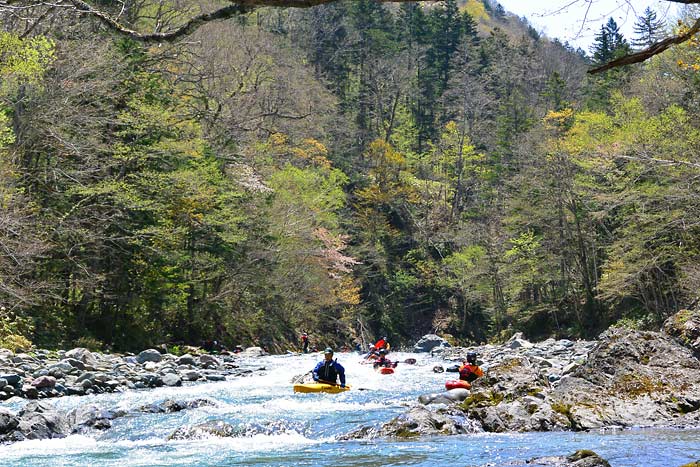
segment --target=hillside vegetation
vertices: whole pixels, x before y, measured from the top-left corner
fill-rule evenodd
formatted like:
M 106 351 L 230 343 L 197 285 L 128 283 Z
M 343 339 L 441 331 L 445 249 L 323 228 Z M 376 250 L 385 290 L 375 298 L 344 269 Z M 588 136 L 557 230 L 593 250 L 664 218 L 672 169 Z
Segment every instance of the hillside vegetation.
M 611 22 L 602 28 L 590 54 L 541 36 L 530 26 L 490 1 L 388 4 L 358 0 L 305 9 L 261 8 L 225 21 L 210 22 L 178 41 L 148 44 L 115 34 L 99 22 L 49 6 L 1 16 L 0 49 L 0 346 L 76 346 L 133 350 L 165 342 L 195 344 L 207 340 L 284 350 L 305 330 L 318 346 L 368 341 L 385 334 L 395 346 L 432 331 L 461 344 L 501 340 L 521 330 L 529 337 L 591 337 L 614 323 L 651 330 L 680 309 L 695 307 L 700 286 L 700 159 L 700 47 L 693 40 L 640 65 L 587 77 L 586 68 L 628 52 L 632 47 Z M 205 2 L 106 2 L 100 3 L 127 27 L 156 32 L 212 5 Z

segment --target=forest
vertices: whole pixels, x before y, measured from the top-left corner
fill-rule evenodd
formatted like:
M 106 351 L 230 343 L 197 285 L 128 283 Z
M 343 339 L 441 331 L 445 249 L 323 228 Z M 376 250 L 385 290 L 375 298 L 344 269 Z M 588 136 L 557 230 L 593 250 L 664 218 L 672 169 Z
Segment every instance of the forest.
M 146 40 L 119 32 L 91 14 L 65 7 L 84 3 L 0 2 L 0 348 L 81 346 L 97 350 L 138 350 L 163 343 L 177 345 L 216 340 L 226 345 L 263 345 L 276 352 L 294 346 L 303 331 L 319 346 L 370 342 L 383 334 L 397 347 L 430 332 L 457 344 L 500 342 L 521 331 L 530 339 L 593 337 L 611 325 L 656 330 L 671 313 L 698 306 L 700 281 L 700 41 L 692 28 L 700 14 L 698 5 L 687 5 L 676 19 L 650 9 L 638 13 L 633 37 L 625 37 L 612 17 L 600 28 L 589 51 L 547 37 L 494 1 L 386 2 L 355 0 L 305 8 L 243 7 L 228 19 L 208 21 L 174 40 Z M 101 0 L 93 2 L 128 30 L 160 33 L 220 4 L 206 0 Z M 586 71 L 685 32 L 689 39 L 640 63 L 591 74 Z

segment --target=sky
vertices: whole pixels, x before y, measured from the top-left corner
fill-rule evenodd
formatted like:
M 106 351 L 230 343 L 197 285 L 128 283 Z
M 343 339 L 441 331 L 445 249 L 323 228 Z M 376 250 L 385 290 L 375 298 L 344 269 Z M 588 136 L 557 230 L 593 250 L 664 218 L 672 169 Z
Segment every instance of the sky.
M 564 42 L 568 41 L 573 47 L 580 47 L 588 53 L 596 35 L 604 23 L 611 17 L 616 21 L 625 37 L 629 40 L 634 37 L 633 27 L 637 17 L 641 15 L 644 9 L 648 6 L 657 12 L 657 19 L 665 18 L 667 25 L 675 21 L 678 5 L 667 1 L 653 0 L 497 0 L 506 10 L 519 16 L 525 16 L 533 27 L 551 38 L 557 38 Z

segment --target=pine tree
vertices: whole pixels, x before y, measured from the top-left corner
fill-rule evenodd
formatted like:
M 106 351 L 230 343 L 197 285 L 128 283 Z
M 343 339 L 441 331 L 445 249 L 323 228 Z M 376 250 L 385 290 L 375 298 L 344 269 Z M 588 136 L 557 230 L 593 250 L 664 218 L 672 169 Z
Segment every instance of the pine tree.
M 665 22 L 662 20 L 657 20 L 657 13 L 648 7 L 644 11 L 642 15 L 637 18 L 634 27 L 634 31 L 638 36 L 638 38 L 632 41 L 632 46 L 640 48 L 648 47 L 657 42 L 662 38 L 664 34 Z
M 604 64 L 615 58 L 627 53 L 629 50 L 629 44 L 620 31 L 619 27 L 613 18 L 609 18 L 608 22 L 602 26 L 600 31 L 595 37 L 595 41 L 591 49 L 594 64 Z

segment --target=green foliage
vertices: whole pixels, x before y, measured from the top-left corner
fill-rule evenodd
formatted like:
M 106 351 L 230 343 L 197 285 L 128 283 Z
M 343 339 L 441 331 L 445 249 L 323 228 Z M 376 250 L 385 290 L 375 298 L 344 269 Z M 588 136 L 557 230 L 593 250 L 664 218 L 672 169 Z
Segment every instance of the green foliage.
M 41 36 L 25 39 L 7 32 L 0 32 L 0 75 L 2 79 L 0 83 L 0 95 L 5 95 L 15 93 L 18 86 L 22 85 L 39 83 L 47 67 L 54 58 L 54 44 L 51 40 Z
M 16 353 L 25 352 L 29 351 L 33 346 L 32 341 L 21 335 L 11 334 L 0 337 L 0 348 L 5 348 L 11 351 Z
M 106 347 L 104 343 L 92 337 L 88 336 L 81 336 L 73 342 L 73 347 L 85 348 L 93 352 L 101 352 L 105 351 Z

